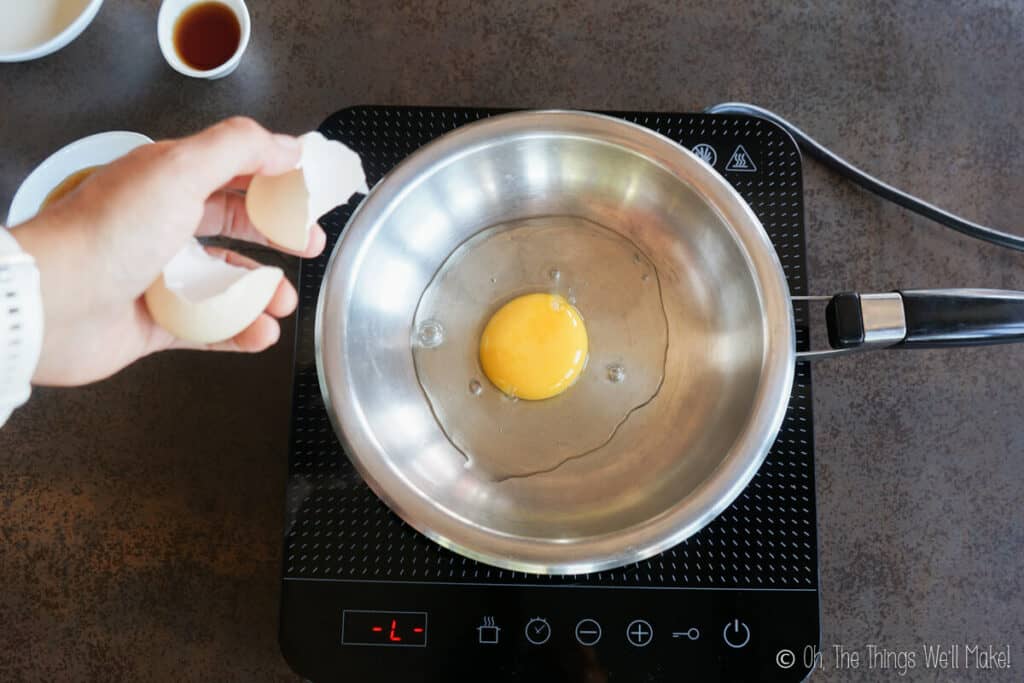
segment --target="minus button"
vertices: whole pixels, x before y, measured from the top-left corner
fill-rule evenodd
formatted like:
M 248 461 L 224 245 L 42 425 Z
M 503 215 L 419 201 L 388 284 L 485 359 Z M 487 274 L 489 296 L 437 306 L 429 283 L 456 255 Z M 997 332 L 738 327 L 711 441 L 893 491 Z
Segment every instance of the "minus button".
M 587 618 L 579 621 L 576 626 L 575 631 L 575 637 L 580 644 L 587 647 L 595 645 L 601 639 L 602 631 L 599 623 L 593 619 Z

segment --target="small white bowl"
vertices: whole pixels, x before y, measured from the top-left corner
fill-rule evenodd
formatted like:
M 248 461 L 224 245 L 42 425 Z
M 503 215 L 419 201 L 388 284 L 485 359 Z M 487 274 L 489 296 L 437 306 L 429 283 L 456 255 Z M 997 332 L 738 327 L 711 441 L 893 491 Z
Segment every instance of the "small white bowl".
M 51 155 L 32 171 L 22 183 L 14 196 L 7 216 L 7 226 L 12 227 L 33 218 L 39 211 L 50 192 L 71 175 L 85 168 L 107 164 L 142 145 L 152 143 L 152 139 L 139 133 L 122 131 L 111 131 L 88 136 L 67 145 Z
M 91 23 L 102 5 L 103 0 L 2 0 L 0 4 L 0 62 L 16 62 L 32 60 L 51 54 L 70 43 Z
M 208 70 L 199 70 L 191 67 L 181 59 L 174 44 L 174 29 L 179 18 L 189 7 L 209 0 L 163 0 L 159 11 L 157 29 L 159 46 L 166 61 L 174 69 L 182 74 L 190 77 L 213 80 L 225 77 L 236 69 L 249 43 L 251 32 L 251 21 L 245 0 L 216 0 L 232 10 L 238 20 L 241 32 L 238 48 L 229 60 L 216 68 Z

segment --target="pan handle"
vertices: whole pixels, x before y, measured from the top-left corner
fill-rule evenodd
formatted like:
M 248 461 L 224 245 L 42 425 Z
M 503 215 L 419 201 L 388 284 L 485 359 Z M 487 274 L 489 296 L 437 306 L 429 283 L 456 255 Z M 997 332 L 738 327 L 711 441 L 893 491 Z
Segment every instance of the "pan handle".
M 825 318 L 831 350 L 798 352 L 796 360 L 808 360 L 879 348 L 927 348 L 986 345 L 1024 341 L 1024 292 L 980 289 L 935 289 L 931 290 L 907 290 L 878 294 L 841 293 L 831 297 L 792 297 L 795 300 L 828 301 Z

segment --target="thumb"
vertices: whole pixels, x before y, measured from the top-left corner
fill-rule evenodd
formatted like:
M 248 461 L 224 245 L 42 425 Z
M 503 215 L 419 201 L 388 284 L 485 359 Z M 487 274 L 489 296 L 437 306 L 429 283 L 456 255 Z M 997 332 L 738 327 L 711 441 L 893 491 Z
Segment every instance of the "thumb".
M 177 142 L 178 152 L 173 156 L 174 172 L 188 178 L 199 196 L 204 199 L 237 176 L 258 174 L 275 176 L 297 167 L 301 153 L 300 141 L 293 136 L 271 133 L 251 119 L 243 117 L 233 117 Z

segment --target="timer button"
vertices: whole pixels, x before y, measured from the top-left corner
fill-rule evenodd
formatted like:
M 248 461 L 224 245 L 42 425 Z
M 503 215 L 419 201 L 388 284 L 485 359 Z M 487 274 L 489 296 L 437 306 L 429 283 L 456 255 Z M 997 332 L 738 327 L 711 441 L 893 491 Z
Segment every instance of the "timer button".
M 534 645 L 541 645 L 547 642 L 551 636 L 551 626 L 545 618 L 538 617 L 534 617 L 527 622 L 525 629 L 525 634 L 528 641 Z

